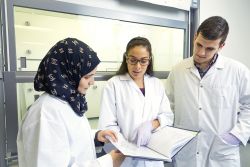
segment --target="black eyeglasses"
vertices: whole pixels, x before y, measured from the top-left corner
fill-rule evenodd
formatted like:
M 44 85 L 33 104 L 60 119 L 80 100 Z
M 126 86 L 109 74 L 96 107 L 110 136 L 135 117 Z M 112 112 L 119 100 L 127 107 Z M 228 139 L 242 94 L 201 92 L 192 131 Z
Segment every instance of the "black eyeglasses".
M 136 65 L 138 61 L 140 64 L 140 65 L 144 66 L 149 64 L 151 58 L 148 59 L 146 58 L 139 60 L 135 58 L 126 56 L 128 63 L 132 65 Z

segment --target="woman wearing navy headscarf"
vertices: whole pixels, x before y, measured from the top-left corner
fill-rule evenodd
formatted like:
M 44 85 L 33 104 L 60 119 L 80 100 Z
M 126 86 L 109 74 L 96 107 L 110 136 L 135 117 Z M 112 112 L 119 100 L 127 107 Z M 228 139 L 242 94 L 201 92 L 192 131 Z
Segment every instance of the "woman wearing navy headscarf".
M 109 130 L 99 131 L 93 134 L 87 119 L 84 114 L 88 110 L 85 95 L 88 88 L 94 84 L 94 75 L 100 62 L 95 52 L 87 45 L 81 41 L 73 38 L 67 38 L 54 45 L 40 63 L 37 73 L 34 80 L 34 87 L 36 91 L 46 91 L 33 104 L 23 118 L 20 124 L 17 141 L 19 165 L 21 167 L 66 167 L 70 166 L 79 167 L 91 166 L 95 167 L 102 166 L 120 166 L 124 159 L 124 155 L 117 150 L 100 158 L 96 159 L 95 145 L 102 146 L 104 142 L 108 142 L 104 135 L 112 137 L 116 141 L 117 137 L 114 131 Z

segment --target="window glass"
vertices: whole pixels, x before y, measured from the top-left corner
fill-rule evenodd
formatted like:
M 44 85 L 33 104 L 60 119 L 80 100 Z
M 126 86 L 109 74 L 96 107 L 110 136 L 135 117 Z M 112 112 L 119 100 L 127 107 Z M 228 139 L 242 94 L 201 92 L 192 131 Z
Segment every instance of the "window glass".
M 152 45 L 152 49 L 154 57 L 154 71 L 170 71 L 173 65 L 184 58 L 184 39 L 185 30 L 173 28 L 126 22 L 116 20 L 93 17 L 46 11 L 20 7 L 14 7 L 16 45 L 17 71 L 36 71 L 40 62 L 42 59 L 53 45 L 60 40 L 69 37 L 77 38 L 90 46 L 96 51 L 101 61 L 97 71 L 116 71 L 120 66 L 127 44 L 131 38 L 139 36 L 148 38 Z M 20 57 L 26 57 L 27 68 L 20 68 Z
M 27 111 L 31 106 L 34 102 L 36 100 L 45 92 L 38 92 L 34 90 L 34 84 L 32 83 L 18 83 L 17 86 L 17 91 L 18 111 L 18 117 L 19 123 L 20 125 L 20 121 L 23 117 Z M 103 89 L 106 82 L 107 81 L 95 81 L 95 84 L 91 86 L 88 90 L 86 94 L 86 99 L 88 106 L 88 110 L 85 114 L 86 117 L 89 118 L 95 118 L 99 117 L 100 110 L 101 94 Z
M 117 21 L 114 20 L 97 18 L 93 17 L 83 16 L 45 11 L 33 9 L 18 7 L 14 7 L 15 21 L 16 50 L 17 54 L 17 71 L 36 71 L 40 62 L 52 46 L 60 40 L 68 37 L 72 37 L 81 40 L 90 46 L 95 51 L 102 62 L 101 63 L 98 68 L 98 71 L 116 71 L 118 65 L 117 62 L 117 30 L 118 26 Z M 27 68 L 20 68 L 20 57 L 26 57 L 27 63 Z
M 184 58 L 184 30 L 180 29 L 164 27 L 148 25 L 133 23 L 124 22 L 120 22 L 119 25 L 120 25 L 118 35 L 119 47 L 118 47 L 121 52 L 120 53 L 119 60 L 122 61 L 122 56 L 126 49 L 126 46 L 130 39 L 134 37 L 139 36 L 147 38 L 150 42 L 152 46 L 152 51 L 154 59 L 153 58 L 154 64 L 154 71 L 170 71 L 173 65 Z

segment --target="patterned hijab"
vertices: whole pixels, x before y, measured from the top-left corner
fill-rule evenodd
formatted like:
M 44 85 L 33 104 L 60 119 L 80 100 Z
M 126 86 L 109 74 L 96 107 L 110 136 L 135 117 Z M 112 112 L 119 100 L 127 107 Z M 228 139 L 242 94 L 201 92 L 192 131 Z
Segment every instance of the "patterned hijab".
M 87 103 L 85 99 L 85 94 L 78 93 L 79 82 L 83 76 L 89 73 L 96 68 L 100 61 L 95 52 L 87 45 L 81 41 L 77 39 L 73 38 L 68 38 L 60 41 L 51 48 L 47 54 L 43 59 L 40 64 L 36 75 L 34 79 L 34 87 L 36 91 L 44 91 L 67 101 L 68 101 L 74 111 L 77 115 L 82 116 L 87 110 Z

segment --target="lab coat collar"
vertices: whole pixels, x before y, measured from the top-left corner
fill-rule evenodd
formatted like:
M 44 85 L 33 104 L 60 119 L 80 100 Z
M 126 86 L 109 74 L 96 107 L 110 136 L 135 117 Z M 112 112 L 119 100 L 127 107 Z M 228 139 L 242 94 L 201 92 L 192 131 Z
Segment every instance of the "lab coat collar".
M 194 61 L 193 56 L 187 59 L 188 62 L 186 67 L 187 69 L 191 69 L 192 67 L 196 67 L 194 65 Z
M 211 67 L 208 71 L 203 78 L 205 79 L 205 78 L 214 73 L 219 69 L 223 69 L 224 66 L 223 57 L 218 54 L 217 60 L 216 61 Z
M 123 75 L 121 75 L 119 76 L 120 80 L 128 80 L 132 79 L 128 73 L 127 73 Z
M 213 67 L 220 68 L 224 68 L 223 56 L 222 55 L 218 53 L 218 55 L 217 59 L 215 63 L 212 67 L 215 66 Z M 192 55 L 191 59 L 190 57 L 187 64 L 187 69 L 191 69 L 189 68 L 193 69 L 192 68 L 196 69 L 195 65 L 194 64 L 194 59 Z
M 216 61 L 214 65 L 213 66 L 217 68 L 223 69 L 224 67 L 224 63 L 223 59 L 224 59 L 222 55 L 218 53 L 218 56 Z
M 141 93 L 141 91 L 134 81 L 127 72 L 125 75 L 120 75 L 120 80 L 126 80 L 130 82 L 128 82 L 130 86 L 134 88 L 136 91 Z M 147 74 L 145 74 L 144 77 L 144 85 L 146 89 L 147 75 Z M 146 91 L 145 89 L 145 93 L 146 95 Z
M 187 68 L 188 70 L 189 68 L 191 72 L 200 80 L 201 80 L 201 78 L 198 70 L 194 64 L 194 60 L 193 55 L 192 57 L 188 59 Z
M 129 85 L 135 89 L 135 90 L 139 92 L 140 91 L 139 88 L 134 81 L 130 76 L 127 72 L 126 74 L 122 75 L 120 75 L 119 79 L 120 77 L 120 80 L 124 81 L 128 81 Z
M 218 69 L 223 69 L 224 67 L 223 56 L 221 56 L 218 52 L 218 56 L 216 61 L 214 65 L 209 69 L 207 73 L 204 77 L 206 77 L 213 73 Z M 201 80 L 201 78 L 198 70 L 194 64 L 194 59 L 192 55 L 191 59 L 190 57 L 187 64 L 187 69 L 191 69 L 190 70 L 195 76 Z

